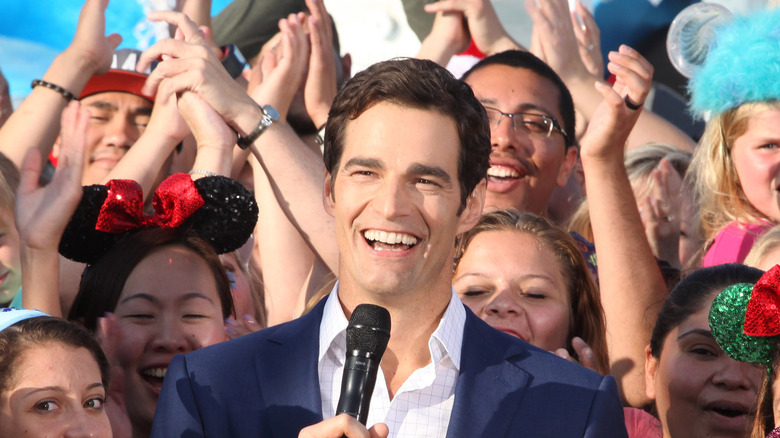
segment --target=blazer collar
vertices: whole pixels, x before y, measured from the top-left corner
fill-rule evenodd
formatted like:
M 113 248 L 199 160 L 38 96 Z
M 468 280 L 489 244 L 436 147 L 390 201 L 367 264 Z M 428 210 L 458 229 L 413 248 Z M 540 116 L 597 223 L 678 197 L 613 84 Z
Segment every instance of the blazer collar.
M 263 341 L 272 344 L 264 350 L 266 355 L 255 360 L 259 381 L 264 383 L 261 390 L 268 415 L 275 419 L 271 423 L 274 436 L 279 437 L 297 436 L 301 429 L 312 424 L 322 421 L 322 410 L 317 361 L 319 327 L 325 300 L 322 300 L 311 312 L 277 328 Z M 298 382 L 292 386 L 289 382 Z
M 481 320 L 468 309 L 467 313 L 461 359 L 461 370 L 455 392 L 454 404 L 448 429 L 447 437 L 476 436 L 505 436 L 514 415 L 514 411 L 520 404 L 530 379 L 529 374 L 518 366 L 517 362 L 529 355 L 521 343 L 515 342 L 507 335 L 500 334 Z

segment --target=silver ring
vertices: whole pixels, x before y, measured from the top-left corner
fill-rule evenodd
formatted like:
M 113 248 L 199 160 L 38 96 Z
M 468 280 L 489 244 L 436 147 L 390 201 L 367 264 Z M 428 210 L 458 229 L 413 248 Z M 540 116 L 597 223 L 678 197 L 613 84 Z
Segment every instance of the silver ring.
M 592 51 L 594 48 L 595 47 L 594 44 L 588 44 L 586 47 L 586 48 L 588 51 Z
M 670 221 L 674 220 L 674 216 L 672 215 L 667 215 L 662 217 L 662 220 L 666 222 L 672 222 Z

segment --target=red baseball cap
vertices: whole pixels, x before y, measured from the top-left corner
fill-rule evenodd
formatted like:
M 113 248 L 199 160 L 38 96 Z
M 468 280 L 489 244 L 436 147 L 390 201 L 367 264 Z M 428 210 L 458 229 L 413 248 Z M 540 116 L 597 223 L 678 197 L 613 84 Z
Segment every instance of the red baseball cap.
M 107 73 L 99 75 L 93 75 L 87 83 L 79 97 L 79 99 L 92 95 L 105 92 L 124 92 L 136 95 L 147 99 L 154 102 L 154 96 L 147 95 L 141 92 L 143 86 L 151 70 L 156 66 L 156 62 L 143 73 L 136 71 L 136 66 L 142 51 L 130 48 L 124 48 L 114 51 L 111 67 Z

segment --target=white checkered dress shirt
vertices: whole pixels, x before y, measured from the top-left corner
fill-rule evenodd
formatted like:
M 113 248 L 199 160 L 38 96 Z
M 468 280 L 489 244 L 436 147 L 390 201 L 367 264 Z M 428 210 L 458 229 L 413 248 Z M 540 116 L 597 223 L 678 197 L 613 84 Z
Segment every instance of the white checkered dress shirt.
M 460 359 L 466 312 L 458 296 L 453 290 L 450 302 L 437 328 L 432 335 L 428 343 L 431 356 L 431 363 L 413 372 L 390 401 L 386 382 L 380 367 L 375 388 L 371 399 L 367 423 L 369 427 L 379 422 L 387 423 L 391 437 L 445 437 L 446 435 L 455 396 L 455 388 L 459 373 Z M 323 415 L 325 419 L 335 416 L 341 388 L 346 351 L 346 330 L 348 323 L 338 300 L 337 284 L 326 302 L 320 328 L 319 365 L 319 377 Z

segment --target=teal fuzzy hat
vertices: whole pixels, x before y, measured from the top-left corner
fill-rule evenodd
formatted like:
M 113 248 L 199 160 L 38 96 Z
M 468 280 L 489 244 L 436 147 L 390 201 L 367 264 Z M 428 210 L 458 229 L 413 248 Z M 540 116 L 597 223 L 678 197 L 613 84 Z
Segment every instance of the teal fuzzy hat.
M 737 17 L 717 30 L 717 37 L 702 66 L 694 75 L 689 84 L 692 111 L 699 116 L 707 114 L 714 116 L 748 102 L 763 102 L 780 100 L 780 8 L 761 11 L 745 17 Z

